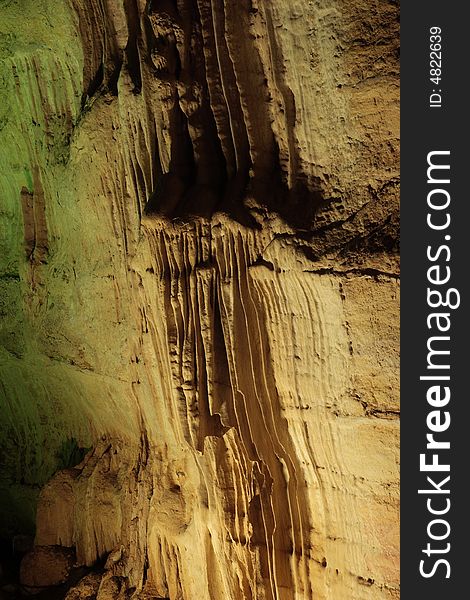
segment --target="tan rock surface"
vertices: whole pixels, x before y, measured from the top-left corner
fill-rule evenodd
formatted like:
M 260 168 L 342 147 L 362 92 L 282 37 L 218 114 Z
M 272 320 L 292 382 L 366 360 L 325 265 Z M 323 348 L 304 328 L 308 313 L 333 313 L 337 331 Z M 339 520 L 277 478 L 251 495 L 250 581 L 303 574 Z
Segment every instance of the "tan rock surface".
M 176 0 L 118 2 L 30 0 L 26 10 L 15 1 L 2 4 L 0 136 L 2 203 L 0 374 L 4 415 L 1 443 L 10 502 L 3 512 L 21 525 L 30 515 L 39 486 L 36 544 L 74 547 L 80 565 L 108 559 L 97 599 L 133 597 L 179 600 L 368 600 L 398 598 L 398 193 L 398 18 L 396 2 Z M 92 450 L 76 465 L 74 445 Z

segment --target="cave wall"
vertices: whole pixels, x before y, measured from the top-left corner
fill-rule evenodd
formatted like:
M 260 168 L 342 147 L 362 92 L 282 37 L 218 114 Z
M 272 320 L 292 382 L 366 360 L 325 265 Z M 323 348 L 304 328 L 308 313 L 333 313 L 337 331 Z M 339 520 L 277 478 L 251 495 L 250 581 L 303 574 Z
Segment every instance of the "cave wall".
M 80 563 L 90 565 L 112 553 L 107 571 L 137 592 L 172 598 L 341 599 L 398 598 L 398 95 L 398 9 L 397 2 L 225 0 L 68 0 L 12 0 L 0 2 L 0 185 L 0 353 L 2 534 L 33 530 L 38 496 L 36 544 L 74 546 Z

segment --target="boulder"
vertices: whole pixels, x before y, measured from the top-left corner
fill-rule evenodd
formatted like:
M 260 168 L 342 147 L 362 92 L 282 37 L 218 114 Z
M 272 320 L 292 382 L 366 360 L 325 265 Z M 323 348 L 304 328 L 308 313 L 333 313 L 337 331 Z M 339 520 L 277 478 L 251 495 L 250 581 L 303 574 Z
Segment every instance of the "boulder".
M 66 581 L 74 564 L 75 560 L 74 552 L 70 549 L 59 546 L 36 546 L 23 557 L 20 568 L 20 584 L 29 592 L 39 592 L 46 588 L 59 585 Z

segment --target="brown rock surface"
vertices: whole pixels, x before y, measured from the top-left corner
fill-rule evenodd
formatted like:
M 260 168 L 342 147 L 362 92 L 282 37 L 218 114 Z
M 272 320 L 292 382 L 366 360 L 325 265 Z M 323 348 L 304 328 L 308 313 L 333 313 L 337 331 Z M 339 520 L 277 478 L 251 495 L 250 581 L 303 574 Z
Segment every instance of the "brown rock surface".
M 2 223 L 1 271 L 0 392 L 6 409 L 0 444 L 6 468 L 0 484 L 9 489 L 8 521 L 26 522 L 39 486 L 36 544 L 74 547 L 80 565 L 108 559 L 96 599 L 154 597 L 175 600 L 368 600 L 398 598 L 398 155 L 398 9 L 395 1 L 167 0 L 151 1 L 39 0 L 21 8 L 14 0 L 1 7 L 5 33 L 0 39 L 1 95 L 0 99 Z M 45 559 L 44 580 L 36 570 L 24 575 L 35 582 L 57 580 L 61 571 Z M 69 598 L 87 598 L 88 583 L 82 581 Z
M 102 577 L 101 575 L 95 573 L 91 573 L 82 578 L 74 587 L 67 592 L 64 600 L 95 600 L 99 589 Z
M 25 555 L 22 560 L 20 570 L 20 579 L 21 585 L 29 591 L 34 592 L 41 592 L 45 588 L 58 585 L 66 581 L 75 562 L 73 552 L 57 546 L 37 546 Z

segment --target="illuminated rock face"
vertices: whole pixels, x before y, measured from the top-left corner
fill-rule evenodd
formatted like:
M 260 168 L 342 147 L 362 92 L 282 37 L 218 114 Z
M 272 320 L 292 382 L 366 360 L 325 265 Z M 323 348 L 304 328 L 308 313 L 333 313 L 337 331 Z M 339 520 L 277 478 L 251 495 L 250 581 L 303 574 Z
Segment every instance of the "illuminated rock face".
M 39 487 L 36 545 L 74 547 L 79 565 L 107 558 L 105 576 L 91 576 L 69 595 L 85 599 L 88 587 L 101 599 L 120 598 L 134 587 L 133 598 L 284 600 L 398 598 L 398 266 L 397 253 L 398 189 L 398 26 L 396 2 L 162 0 L 2 2 L 0 126 L 1 130 L 0 369 L 2 413 L 2 485 L 10 493 L 2 510 L 4 535 L 26 530 L 33 520 Z

